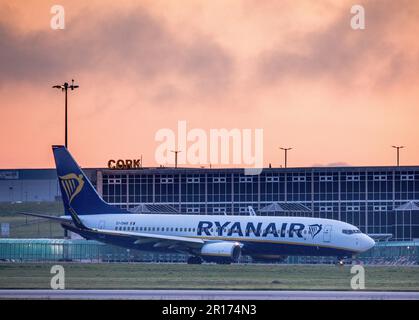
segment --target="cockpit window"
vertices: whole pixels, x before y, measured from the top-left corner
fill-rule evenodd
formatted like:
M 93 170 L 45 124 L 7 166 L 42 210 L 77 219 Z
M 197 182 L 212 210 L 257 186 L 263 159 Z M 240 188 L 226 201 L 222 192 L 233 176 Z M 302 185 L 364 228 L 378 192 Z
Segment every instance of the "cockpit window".
M 349 235 L 354 234 L 360 233 L 362 232 L 358 229 L 344 229 L 341 231 L 345 234 Z

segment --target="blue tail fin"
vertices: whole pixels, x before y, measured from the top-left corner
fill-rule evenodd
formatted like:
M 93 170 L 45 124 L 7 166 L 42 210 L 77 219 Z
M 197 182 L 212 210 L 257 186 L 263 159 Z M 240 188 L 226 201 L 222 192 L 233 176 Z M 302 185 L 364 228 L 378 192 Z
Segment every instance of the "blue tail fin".
M 53 150 L 62 198 L 66 215 L 71 215 L 71 209 L 79 215 L 108 214 L 128 213 L 128 212 L 119 208 L 107 204 L 98 194 L 84 173 L 72 157 L 68 150 L 63 146 L 52 146 Z

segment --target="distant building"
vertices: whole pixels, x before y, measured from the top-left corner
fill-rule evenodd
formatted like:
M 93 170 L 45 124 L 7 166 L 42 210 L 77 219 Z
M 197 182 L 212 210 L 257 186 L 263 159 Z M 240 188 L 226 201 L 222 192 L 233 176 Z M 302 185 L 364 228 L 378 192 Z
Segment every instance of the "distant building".
M 257 213 L 263 215 L 282 215 L 286 213 L 265 208 L 276 208 L 268 205 L 275 203 L 298 203 L 311 210 L 304 215 L 342 220 L 358 226 L 361 230 L 370 234 L 392 234 L 392 240 L 406 240 L 419 239 L 419 166 L 405 166 L 401 167 L 337 167 L 301 168 L 266 168 L 260 175 L 246 176 L 243 169 L 220 169 L 148 168 L 131 170 L 88 169 L 84 170 L 106 202 L 129 209 L 144 204 L 159 204 L 170 205 L 183 214 L 213 214 L 244 215 L 248 214 L 248 206 L 253 206 Z M 0 202 L 32 201 L 53 201 L 61 197 L 54 169 L 29 169 L 27 170 L 0 170 Z
M 61 195 L 58 183 L 56 171 L 55 169 L 10 169 L 6 170 L 0 170 L 0 202 L 31 202 L 56 201 L 61 199 Z M 96 169 L 86 171 L 90 178 L 92 173 L 94 174 L 93 178 L 96 178 Z
M 57 179 L 56 171 L 52 169 L 23 169 L 15 170 L 9 169 L 11 170 L 0 170 L 0 202 L 27 202 L 50 201 L 54 201 L 61 196 L 60 195 Z

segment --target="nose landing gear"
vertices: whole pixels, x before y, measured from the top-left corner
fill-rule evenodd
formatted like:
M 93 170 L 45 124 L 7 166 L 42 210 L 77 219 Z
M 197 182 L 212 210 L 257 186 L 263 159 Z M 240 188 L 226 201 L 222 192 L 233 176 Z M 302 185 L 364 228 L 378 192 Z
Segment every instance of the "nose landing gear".
M 337 257 L 336 266 L 343 267 L 345 264 L 344 257 Z

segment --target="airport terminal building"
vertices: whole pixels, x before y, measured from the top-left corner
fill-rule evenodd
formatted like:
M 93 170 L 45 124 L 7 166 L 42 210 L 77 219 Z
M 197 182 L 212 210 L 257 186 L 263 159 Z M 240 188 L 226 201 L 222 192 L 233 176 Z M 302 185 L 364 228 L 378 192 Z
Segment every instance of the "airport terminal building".
M 259 215 L 299 215 L 329 218 L 343 221 L 356 225 L 364 232 L 374 235 L 391 235 L 391 240 L 410 240 L 419 239 L 419 166 L 388 167 L 329 167 L 307 168 L 265 168 L 260 175 L 247 176 L 242 169 L 143 168 L 134 170 L 85 169 L 86 173 L 106 202 L 135 211 L 151 213 L 156 210 L 166 210 L 170 213 L 246 215 L 251 205 Z M 60 192 L 56 178 L 55 169 L 36 169 L 14 170 L 0 170 L 0 202 L 56 201 L 60 199 Z

